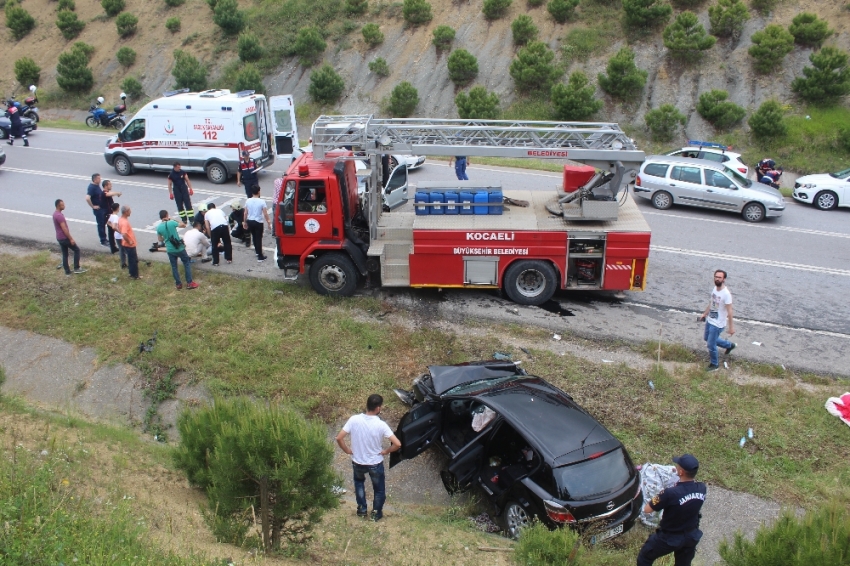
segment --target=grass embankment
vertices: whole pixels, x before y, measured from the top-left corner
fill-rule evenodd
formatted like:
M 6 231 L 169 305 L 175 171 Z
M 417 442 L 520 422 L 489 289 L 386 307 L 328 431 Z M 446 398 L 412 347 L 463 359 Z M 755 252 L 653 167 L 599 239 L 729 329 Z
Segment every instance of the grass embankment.
M 329 300 L 300 287 L 267 280 L 239 279 L 201 271 L 199 291 L 174 291 L 168 266 L 156 264 L 146 270 L 144 281 L 109 282 L 119 271 L 114 261 L 88 260 L 89 273 L 82 277 L 57 275 L 54 258 L 43 253 L 25 257 L 0 256 L 1 325 L 29 330 L 100 349 L 105 359 L 139 362 L 138 343 L 158 331 L 157 345 L 143 362 L 167 368 L 178 367 L 219 394 L 249 394 L 293 404 L 330 423 L 360 408 L 367 394 L 377 391 L 387 395 L 389 415 L 399 417 L 404 407 L 392 400 L 391 387 L 409 387 L 412 379 L 428 365 L 490 358 L 494 351 L 511 351 L 498 336 L 524 341 L 534 357 L 523 366 L 563 388 L 622 439 L 637 461 L 668 461 L 671 454 L 686 451 L 696 453 L 704 463 L 700 477 L 715 484 L 801 505 L 826 500 L 836 485 L 850 485 L 840 424 L 823 409 L 823 394 L 805 392 L 791 384 L 738 386 L 722 374 L 706 375 L 698 365 L 677 370 L 674 375 L 597 363 L 533 347 L 549 338 L 546 333 L 516 325 L 478 333 L 485 336 L 468 337 L 421 327 L 414 330 L 384 322 L 390 308 L 373 299 Z M 737 442 L 750 426 L 756 437 L 742 449 Z M 651 378 L 655 384 L 654 393 L 646 384 Z

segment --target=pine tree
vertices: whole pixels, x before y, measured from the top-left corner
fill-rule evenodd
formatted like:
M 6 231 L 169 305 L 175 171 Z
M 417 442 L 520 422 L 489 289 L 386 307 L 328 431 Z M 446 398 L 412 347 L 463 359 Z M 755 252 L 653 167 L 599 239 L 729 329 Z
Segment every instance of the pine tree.
M 812 67 L 806 67 L 802 70 L 804 77 L 795 78 L 791 86 L 793 92 L 807 102 L 821 104 L 834 104 L 842 97 L 850 93 L 850 68 L 848 68 L 848 53 L 833 47 L 825 47 L 809 56 Z
M 609 94 L 621 99 L 633 99 L 640 94 L 647 80 L 648 72 L 640 69 L 635 64 L 635 53 L 629 47 L 623 47 L 609 60 L 606 68 L 607 74 L 598 74 L 598 81 L 601 88 Z
M 603 102 L 595 98 L 595 88 L 589 84 L 589 79 L 582 71 L 576 71 L 569 76 L 568 84 L 557 84 L 552 87 L 551 97 L 557 119 L 565 121 L 585 121 L 602 108 Z

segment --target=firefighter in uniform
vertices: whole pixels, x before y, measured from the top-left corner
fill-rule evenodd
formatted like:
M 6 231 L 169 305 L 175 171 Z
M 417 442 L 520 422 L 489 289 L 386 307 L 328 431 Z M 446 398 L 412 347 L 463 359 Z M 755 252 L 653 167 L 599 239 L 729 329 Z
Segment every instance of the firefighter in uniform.
M 193 189 L 187 173 L 182 170 L 179 162 L 175 162 L 172 170 L 168 176 L 168 182 L 169 198 L 175 201 L 181 221 L 185 224 L 191 226 L 195 215 L 190 198 L 193 194 Z
M 673 553 L 675 558 L 674 566 L 690 566 L 695 554 L 697 545 L 703 533 L 699 529 L 700 513 L 707 491 L 706 484 L 694 480 L 699 466 L 698 460 L 692 454 L 686 454 L 673 460 L 679 480 L 674 487 L 663 490 L 644 506 L 644 513 L 664 510 L 659 527 L 647 540 L 640 551 L 637 560 L 637 566 L 650 566 L 659 558 Z

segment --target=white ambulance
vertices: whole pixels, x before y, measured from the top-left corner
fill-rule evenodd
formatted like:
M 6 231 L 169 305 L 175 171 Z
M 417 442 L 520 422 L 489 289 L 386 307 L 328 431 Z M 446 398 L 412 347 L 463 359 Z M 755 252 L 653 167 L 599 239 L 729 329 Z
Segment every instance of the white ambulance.
M 186 172 L 204 172 L 210 181 L 217 184 L 225 183 L 238 170 L 241 151 L 247 150 L 260 167 L 271 165 L 276 156 L 288 163 L 292 157 L 293 148 L 299 148 L 296 125 L 294 102 L 291 95 L 266 97 L 249 90 L 233 93 L 228 90 L 217 89 L 194 93 L 183 90 L 165 92 L 163 97 L 150 102 L 140 109 L 124 128 L 107 142 L 104 155 L 107 163 L 121 176 L 131 175 L 136 170 L 145 169 L 167 171 L 172 169 L 174 163 L 179 162 Z

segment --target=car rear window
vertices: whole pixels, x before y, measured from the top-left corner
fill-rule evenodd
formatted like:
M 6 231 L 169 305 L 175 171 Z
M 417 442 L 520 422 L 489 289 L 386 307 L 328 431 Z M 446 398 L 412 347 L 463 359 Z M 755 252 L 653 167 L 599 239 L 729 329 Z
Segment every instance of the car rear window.
M 663 178 L 666 177 L 667 171 L 670 165 L 653 163 L 646 165 L 643 171 L 644 174 Z
M 564 500 L 586 500 L 600 498 L 614 491 L 621 489 L 630 480 L 630 469 L 622 447 L 597 458 L 583 461 L 576 464 L 560 467 L 553 470 L 560 498 Z
M 710 152 L 703 152 L 701 158 L 717 162 L 723 162 L 728 161 L 729 158 L 723 154 L 721 154 Z

